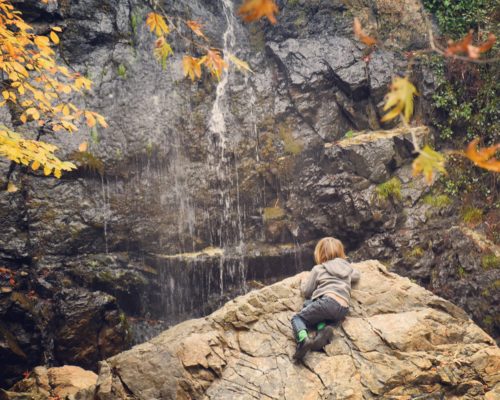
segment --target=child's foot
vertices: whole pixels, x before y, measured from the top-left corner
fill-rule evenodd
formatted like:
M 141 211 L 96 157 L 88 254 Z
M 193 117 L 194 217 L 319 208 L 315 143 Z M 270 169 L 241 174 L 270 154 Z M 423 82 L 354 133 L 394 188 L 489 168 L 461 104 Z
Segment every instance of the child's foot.
M 330 326 L 326 326 L 326 327 L 319 331 L 315 337 L 311 342 L 310 349 L 314 351 L 319 351 L 323 349 L 323 347 L 329 344 L 333 337 L 333 328 Z
M 309 350 L 311 349 L 311 346 L 313 342 L 309 337 L 306 337 L 305 339 L 299 342 L 298 342 L 295 353 L 292 358 L 296 361 L 301 361 Z

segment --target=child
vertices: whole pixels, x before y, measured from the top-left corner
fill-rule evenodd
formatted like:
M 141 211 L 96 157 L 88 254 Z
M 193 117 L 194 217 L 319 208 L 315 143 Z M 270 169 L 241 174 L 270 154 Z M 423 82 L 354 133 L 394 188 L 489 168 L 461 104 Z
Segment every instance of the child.
M 297 348 L 293 358 L 297 360 L 302 360 L 308 350 L 319 350 L 330 341 L 333 334 L 332 328 L 325 328 L 325 321 L 337 322 L 342 320 L 349 311 L 351 284 L 357 282 L 360 277 L 359 271 L 353 269 L 345 259 L 344 247 L 340 241 L 331 237 L 322 238 L 317 244 L 314 253 L 315 264 L 308 276 L 302 283 L 302 292 L 305 298 L 312 298 L 307 301 L 301 311 L 292 318 L 291 323 L 297 343 Z M 309 338 L 307 329 L 314 326 L 318 328 L 318 333 L 314 339 Z

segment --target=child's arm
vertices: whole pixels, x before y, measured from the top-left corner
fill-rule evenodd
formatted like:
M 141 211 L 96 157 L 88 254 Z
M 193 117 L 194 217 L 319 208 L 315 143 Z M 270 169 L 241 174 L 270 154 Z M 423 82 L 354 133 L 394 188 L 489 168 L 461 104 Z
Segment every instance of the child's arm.
M 353 268 L 353 272 L 351 274 L 351 283 L 355 283 L 359 281 L 360 277 L 360 272 L 357 270 Z
M 308 278 L 307 279 L 303 281 L 301 291 L 302 289 L 302 293 L 306 299 L 310 298 L 312 294 L 316 288 L 317 284 L 317 280 L 318 270 L 315 266 L 309 274 Z

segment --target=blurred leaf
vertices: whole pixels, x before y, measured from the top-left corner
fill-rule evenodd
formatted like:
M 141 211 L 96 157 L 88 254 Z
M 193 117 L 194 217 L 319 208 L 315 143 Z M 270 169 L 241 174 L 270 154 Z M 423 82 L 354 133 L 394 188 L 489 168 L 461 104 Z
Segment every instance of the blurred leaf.
M 470 142 L 465 152 L 465 156 L 471 160 L 474 164 L 482 168 L 495 172 L 500 172 L 500 161 L 496 157 L 497 153 L 500 152 L 500 143 L 478 150 L 477 144 L 478 146 L 479 139 L 478 138 Z
M 384 122 L 394 119 L 401 114 L 407 123 L 408 123 L 413 113 L 414 104 L 413 97 L 418 94 L 418 93 L 414 85 L 406 78 L 396 77 L 392 82 L 390 91 L 386 96 L 386 102 L 383 109 L 386 111 L 392 108 L 389 112 L 382 117 L 381 121 Z
M 445 162 L 445 158 L 441 153 L 437 152 L 431 148 L 427 144 L 420 152 L 419 156 L 413 161 L 413 175 L 416 176 L 423 174 L 425 179 L 428 184 L 431 184 L 433 180 L 436 171 L 441 173 L 446 174 L 446 171 L 444 166 Z

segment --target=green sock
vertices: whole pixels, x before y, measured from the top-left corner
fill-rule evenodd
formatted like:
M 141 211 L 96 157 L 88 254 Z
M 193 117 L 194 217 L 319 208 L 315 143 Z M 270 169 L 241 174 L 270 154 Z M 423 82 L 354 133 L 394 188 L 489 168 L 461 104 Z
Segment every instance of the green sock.
M 304 340 L 308 337 L 308 333 L 307 330 L 300 330 L 297 335 L 298 338 L 298 342 L 302 342 Z
M 321 322 L 317 324 L 317 331 L 319 331 L 325 328 L 326 324 L 325 322 Z

